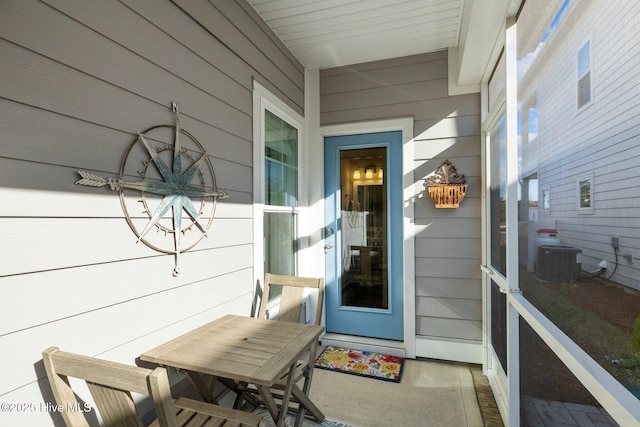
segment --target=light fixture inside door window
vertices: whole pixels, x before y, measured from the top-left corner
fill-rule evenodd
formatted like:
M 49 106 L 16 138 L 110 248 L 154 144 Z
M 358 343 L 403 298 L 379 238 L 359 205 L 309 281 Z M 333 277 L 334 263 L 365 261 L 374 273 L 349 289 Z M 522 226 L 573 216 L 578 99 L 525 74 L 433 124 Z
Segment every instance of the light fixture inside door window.
M 378 172 L 378 177 L 379 179 L 383 179 L 383 170 L 381 167 Z
M 365 178 L 370 179 L 373 177 L 373 169 L 369 167 L 367 167 L 365 171 Z
M 359 169 L 355 169 L 353 176 L 353 179 L 359 179 L 361 178 Z

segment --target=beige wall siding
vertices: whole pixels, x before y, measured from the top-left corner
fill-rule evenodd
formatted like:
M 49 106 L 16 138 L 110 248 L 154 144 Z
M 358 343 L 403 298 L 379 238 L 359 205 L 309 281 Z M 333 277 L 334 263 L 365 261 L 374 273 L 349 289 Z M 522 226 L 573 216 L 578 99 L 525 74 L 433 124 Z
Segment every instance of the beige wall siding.
M 481 262 L 481 215 L 480 115 L 479 94 L 447 96 L 447 53 L 443 51 L 430 54 L 412 56 L 321 71 L 321 125 L 325 125 L 412 116 L 414 120 L 414 177 L 418 193 L 414 202 L 415 230 L 416 329 L 418 337 L 459 340 L 478 343 L 482 341 L 481 280 L 479 266 Z M 437 209 L 425 191 L 423 179 L 437 168 L 446 159 L 450 160 L 467 179 L 468 187 L 467 195 L 458 209 Z
M 105 1 L 58 0 L 54 1 L 10 0 L 0 2 L 0 287 L 0 304 L 0 401 L 43 403 L 41 388 L 47 390 L 40 352 L 52 344 L 71 351 L 132 363 L 141 352 L 226 312 L 249 314 L 253 290 L 252 179 L 252 79 L 256 79 L 302 115 L 304 109 L 304 70 L 243 0 L 206 2 L 139 0 Z M 176 278 L 171 275 L 175 260 L 138 243 L 125 220 L 116 191 L 74 185 L 80 168 L 107 177 L 117 177 L 125 151 L 140 131 L 161 124 L 173 125 L 172 100 L 180 104 L 180 124 L 204 145 L 215 169 L 218 186 L 232 197 L 219 203 L 210 235 L 191 251 L 181 255 L 182 274 Z M 0 412 L 0 425 L 46 425 L 59 418 L 42 410 L 31 414 Z

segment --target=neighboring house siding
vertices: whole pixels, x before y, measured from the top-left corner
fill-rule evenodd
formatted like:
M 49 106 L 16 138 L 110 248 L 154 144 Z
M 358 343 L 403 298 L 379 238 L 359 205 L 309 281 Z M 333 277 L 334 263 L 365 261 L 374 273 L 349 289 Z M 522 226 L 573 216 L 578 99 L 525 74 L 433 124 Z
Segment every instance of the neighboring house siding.
M 133 364 L 139 354 L 185 331 L 227 313 L 249 314 L 253 289 L 252 178 L 252 81 L 253 77 L 302 115 L 304 102 L 304 70 L 243 0 L 209 2 L 138 0 L 85 2 L 81 0 L 43 1 L 6 0 L 0 3 L 0 278 L 0 402 L 40 404 L 48 393 L 40 353 L 49 346 Z M 172 277 L 174 258 L 139 244 L 124 218 L 117 191 L 74 185 L 82 169 L 107 177 L 117 177 L 124 154 L 138 132 L 159 124 L 174 124 L 171 101 L 179 103 L 181 126 L 202 142 L 215 168 L 218 187 L 231 195 L 219 203 L 210 235 L 191 251 L 180 255 L 181 276 Z M 0 425 L 45 425 L 59 418 L 44 411 L 26 413 L 0 412 Z
M 539 212 L 540 224 L 554 224 L 563 243 L 582 249 L 582 268 L 586 271 L 596 271 L 601 260 L 609 261 L 609 268 L 603 275 L 615 282 L 640 290 L 640 263 L 627 261 L 621 254 L 632 253 L 636 259 L 640 254 L 640 119 L 638 107 L 640 96 L 640 34 L 638 30 L 639 2 L 625 2 L 623 11 L 619 5 L 607 2 L 585 1 L 570 7 L 563 18 L 566 22 L 554 36 L 553 49 L 542 49 L 544 56 L 537 59 L 532 79 L 523 81 L 525 92 L 537 98 L 538 116 L 537 157 L 539 186 L 550 190 L 550 210 Z M 591 48 L 591 103 L 581 109 L 577 109 L 577 53 L 588 40 Z M 585 176 L 593 176 L 593 211 L 585 214 L 578 212 L 576 181 Z M 611 237 L 619 237 L 620 245 L 617 268 Z
M 447 92 L 447 52 L 434 53 L 324 70 L 320 73 L 321 111 L 321 125 L 327 125 L 410 116 L 414 118 L 414 179 L 417 193 L 415 199 L 407 202 L 414 204 L 415 226 L 416 332 L 419 337 L 480 343 L 482 338 L 481 287 L 480 263 L 481 259 L 480 103 L 478 94 L 463 95 L 450 97 Z M 461 174 L 466 176 L 468 192 L 459 209 L 436 209 L 424 186 L 424 178 L 433 172 L 446 159 L 450 160 Z

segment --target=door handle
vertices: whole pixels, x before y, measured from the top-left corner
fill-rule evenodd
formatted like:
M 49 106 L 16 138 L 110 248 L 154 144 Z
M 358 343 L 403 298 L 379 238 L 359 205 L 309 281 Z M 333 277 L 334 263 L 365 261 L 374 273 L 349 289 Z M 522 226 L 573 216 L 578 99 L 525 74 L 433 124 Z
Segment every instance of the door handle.
M 325 232 L 325 238 L 333 235 L 334 234 L 334 230 L 330 227 L 326 227 Z M 326 249 L 331 249 L 335 247 L 335 244 L 332 242 L 330 241 L 326 243 L 325 248 Z

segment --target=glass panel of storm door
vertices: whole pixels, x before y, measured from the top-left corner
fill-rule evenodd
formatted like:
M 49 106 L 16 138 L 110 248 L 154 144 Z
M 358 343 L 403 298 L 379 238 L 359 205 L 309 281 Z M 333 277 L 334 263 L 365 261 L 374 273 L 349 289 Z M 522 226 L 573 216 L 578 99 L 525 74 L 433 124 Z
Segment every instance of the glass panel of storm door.
M 506 276 L 506 166 L 506 119 L 503 115 L 498 123 L 490 132 L 490 214 L 490 218 L 491 266 L 502 274 Z
M 507 310 L 506 295 L 500 292 L 499 286 L 492 280 L 491 283 L 491 344 L 502 367 L 505 373 L 507 373 Z
M 295 214 L 288 212 L 264 212 L 264 271 L 267 273 L 295 276 L 295 232 Z M 270 299 L 278 298 L 282 290 L 275 287 L 270 292 Z
M 265 184 L 264 195 L 265 208 L 264 215 L 264 272 L 283 275 L 295 275 L 296 269 L 296 213 L 289 211 L 285 212 L 273 210 L 269 211 L 269 206 L 278 206 L 296 208 L 298 203 L 298 142 L 299 134 L 297 129 L 270 111 L 264 110 L 264 154 L 265 158 L 264 179 Z M 270 293 L 271 300 L 279 297 L 281 290 L 274 287 Z
M 348 150 L 342 150 L 340 156 L 340 185 L 343 196 L 340 221 L 342 225 L 342 305 L 381 309 L 387 309 L 389 302 L 388 272 L 387 263 L 388 257 L 387 224 L 388 219 L 387 206 L 387 183 L 385 177 L 385 170 L 387 159 L 386 147 Z

